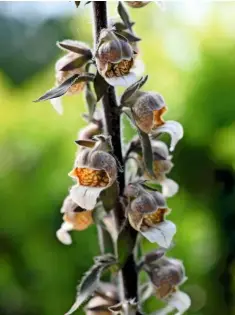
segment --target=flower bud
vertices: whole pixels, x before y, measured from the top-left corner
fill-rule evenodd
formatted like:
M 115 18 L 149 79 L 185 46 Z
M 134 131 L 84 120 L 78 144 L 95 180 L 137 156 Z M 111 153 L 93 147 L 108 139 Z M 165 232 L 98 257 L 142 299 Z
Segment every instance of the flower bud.
M 147 5 L 150 1 L 126 1 L 124 2 L 128 4 L 127 5 L 133 8 L 141 8 Z
M 57 238 L 64 244 L 69 245 L 73 242 L 72 241 L 71 237 L 68 232 L 72 230 L 76 230 L 80 231 L 85 229 L 89 227 L 93 222 L 92 216 L 92 212 L 90 211 L 85 211 L 80 207 L 72 200 L 70 196 L 69 196 L 65 198 L 63 205 L 61 209 L 61 213 L 64 213 L 63 220 L 64 221 L 62 224 L 60 229 L 56 232 Z
M 162 194 L 156 191 L 149 192 L 140 187 L 140 185 L 136 184 L 129 184 L 125 190 L 125 194 L 128 199 L 128 206 L 127 215 L 130 223 L 132 227 L 138 231 L 143 235 L 151 242 L 157 242 L 160 246 L 165 247 L 169 247 L 171 243 L 173 236 L 176 231 L 175 225 L 171 222 L 165 220 L 165 216 L 169 211 L 166 204 L 165 200 Z
M 166 108 L 165 102 L 163 98 L 159 93 L 147 92 L 141 92 L 143 93 L 138 93 L 138 96 L 132 108 L 135 120 L 137 125 L 140 129 L 146 133 L 149 133 L 154 129 L 164 124 L 164 119 L 163 121 L 162 116 L 167 110 L 167 106 Z
M 97 146 L 92 149 L 88 148 L 85 148 L 79 152 L 77 158 L 75 162 L 75 168 L 68 174 L 77 180 L 77 185 L 73 186 L 70 192 L 71 197 L 76 204 L 85 209 L 92 209 L 96 206 L 96 201 L 102 190 L 106 189 L 112 185 L 116 179 L 117 175 L 117 167 L 116 162 L 112 155 L 106 152 L 99 150 L 98 143 L 97 141 Z
M 97 68 L 99 72 L 110 85 L 114 85 L 128 86 L 135 82 L 136 78 L 132 70 L 134 63 L 134 52 L 130 44 L 124 39 L 120 38 L 113 32 L 107 29 L 101 30 L 99 41 L 98 48 L 96 52 L 96 60 Z

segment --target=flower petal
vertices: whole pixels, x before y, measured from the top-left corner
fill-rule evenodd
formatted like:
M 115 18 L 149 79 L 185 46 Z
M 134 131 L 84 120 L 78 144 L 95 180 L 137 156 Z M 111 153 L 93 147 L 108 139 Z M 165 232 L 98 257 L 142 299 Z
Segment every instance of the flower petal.
M 168 178 L 164 178 L 160 183 L 162 186 L 162 195 L 165 197 L 171 197 L 175 195 L 178 191 L 179 189 L 179 185 L 173 180 Z
M 134 63 L 134 67 L 132 68 L 134 73 L 135 73 L 136 76 L 140 76 L 143 75 L 143 74 L 145 70 L 145 66 L 144 62 L 140 59 L 136 59 Z
M 68 222 L 64 222 L 59 230 L 57 230 L 56 235 L 59 241 L 64 244 L 67 245 L 71 245 L 72 243 L 72 239 L 69 233 L 67 232 L 73 229 L 73 225 L 72 224 Z
M 167 302 L 168 304 L 178 310 L 178 313 L 174 314 L 176 315 L 180 315 L 187 311 L 189 308 L 191 304 L 191 300 L 188 294 L 185 293 L 181 291 L 177 291 L 171 296 Z
M 137 81 L 137 78 L 134 72 L 130 72 L 130 73 L 124 76 L 118 77 L 114 77 L 110 78 L 104 77 L 107 83 L 113 86 L 119 86 L 128 87 Z
M 77 185 L 76 185 L 72 187 L 70 191 L 70 195 L 73 201 L 78 204 L 81 208 L 88 210 L 93 210 L 97 202 L 97 198 L 98 198 L 102 190 L 106 189 L 106 187 L 92 187 Z
M 144 231 L 140 231 L 142 235 L 146 238 L 152 243 L 156 243 L 160 246 L 167 248 L 171 245 L 173 237 L 176 232 L 176 227 L 174 223 L 167 220 L 161 223 L 160 223 L 154 227 L 147 229 L 149 230 Z
M 171 153 L 175 148 L 175 147 L 178 142 L 183 136 L 183 128 L 181 124 L 179 122 L 175 121 L 167 121 L 161 126 L 160 126 L 153 131 L 153 135 L 157 135 L 161 133 L 166 133 L 170 134 L 171 138 L 171 142 L 170 149 Z
M 61 97 L 57 97 L 59 98 L 54 98 L 50 100 L 51 103 L 53 107 L 57 112 L 58 114 L 62 115 L 63 113 L 63 108 L 61 100 Z

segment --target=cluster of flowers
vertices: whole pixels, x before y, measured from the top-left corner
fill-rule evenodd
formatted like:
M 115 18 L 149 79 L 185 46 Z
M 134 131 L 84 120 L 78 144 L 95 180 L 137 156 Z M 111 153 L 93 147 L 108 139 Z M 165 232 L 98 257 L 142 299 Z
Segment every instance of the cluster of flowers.
M 151 149 L 149 153 L 152 171 L 146 168 L 146 155 L 142 149 L 145 144 L 139 137 L 132 140 L 130 146 L 126 149 L 125 162 L 126 179 L 126 185 L 122 199 L 125 209 L 125 213 L 130 225 L 149 241 L 166 249 L 171 246 L 173 237 L 176 232 L 176 225 L 165 218 L 170 212 L 166 199 L 177 193 L 179 184 L 167 177 L 173 166 L 171 153 L 175 148 L 176 144 L 183 136 L 183 129 L 179 122 L 173 121 L 166 121 L 161 117 L 168 110 L 164 99 L 158 92 L 139 91 L 148 78 L 138 80 L 139 50 L 137 46 L 138 37 L 122 22 L 110 22 L 109 28 L 102 30 L 95 53 L 85 44 L 74 40 L 64 40 L 57 45 L 67 53 L 56 64 L 56 87 L 47 93 L 45 97 L 40 99 L 51 99 L 52 104 L 58 112 L 62 114 L 61 96 L 66 95 L 73 95 L 85 91 L 90 98 L 95 99 L 90 84 L 98 74 L 111 86 L 127 86 L 126 90 L 120 99 L 119 109 L 121 114 L 126 112 L 140 134 L 146 137 Z M 101 206 L 100 196 L 102 192 L 117 184 L 118 163 L 113 154 L 110 136 L 103 136 L 102 120 L 92 115 L 86 128 L 81 131 L 76 142 L 79 146 L 73 169 L 69 174 L 75 182 L 65 200 L 61 209 L 63 216 L 63 222 L 57 233 L 57 238 L 64 244 L 68 245 L 72 243 L 70 231 L 75 230 L 80 231 L 86 229 L 94 222 L 93 215 L 96 208 Z M 178 288 L 186 279 L 182 262 L 175 259 L 166 258 L 164 250 L 160 256 L 158 252 L 145 255 L 143 267 L 149 276 L 152 294 L 167 302 L 168 306 L 160 314 L 166 314 L 176 308 L 181 315 L 190 305 L 190 298 L 184 293 L 180 292 Z M 103 311 L 107 314 L 111 314 L 113 304 L 117 306 L 120 300 L 117 290 L 110 284 L 100 284 L 100 288 L 87 305 L 87 314 L 92 315 L 97 309 Z M 158 138 L 163 132 L 171 135 L 171 142 L 169 147 Z M 131 7 L 143 7 L 149 2 L 127 2 Z M 87 73 L 91 65 L 95 65 L 97 73 Z
M 178 310 L 178 314 L 182 314 L 190 307 L 190 300 L 187 294 L 179 290 L 179 287 L 187 280 L 183 264 L 180 260 L 165 257 L 163 250 L 156 250 L 158 251 L 151 252 L 147 254 L 142 262 L 142 268 L 147 274 L 150 281 L 142 284 L 139 288 L 140 299 L 142 303 L 151 295 L 155 295 L 159 299 L 167 301 L 168 305 L 156 314 L 161 315 L 171 313 L 175 308 Z M 101 282 L 94 296 L 90 300 L 86 307 L 86 315 L 97 315 L 97 313 L 104 315 L 110 315 L 120 313 L 124 313 L 131 314 L 131 307 L 136 303 L 133 301 L 129 301 L 129 303 L 122 303 L 115 282 L 111 283 L 107 283 Z

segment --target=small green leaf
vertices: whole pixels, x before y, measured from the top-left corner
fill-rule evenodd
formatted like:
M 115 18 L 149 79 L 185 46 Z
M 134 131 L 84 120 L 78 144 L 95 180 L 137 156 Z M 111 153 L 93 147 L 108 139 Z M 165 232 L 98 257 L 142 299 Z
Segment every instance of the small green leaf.
M 144 133 L 141 129 L 138 128 L 138 132 L 140 139 L 142 150 L 143 157 L 144 163 L 145 168 L 151 177 L 155 178 L 155 175 L 153 171 L 153 156 L 151 144 L 148 134 Z
M 74 52 L 78 54 L 83 55 L 89 57 L 88 59 L 91 59 L 92 57 L 92 53 L 90 49 L 87 49 L 82 47 L 78 44 L 75 44 L 77 43 L 70 40 L 64 40 L 61 42 L 57 42 L 57 45 L 59 48 Z
M 112 237 L 109 232 L 103 224 L 99 224 L 97 227 L 97 228 L 99 235 L 99 239 L 103 240 L 102 241 L 102 244 L 100 244 L 101 253 L 105 254 L 106 253 L 110 253 L 114 254 L 114 245 Z
M 87 63 L 87 62 L 90 58 L 90 57 L 83 55 L 84 56 L 80 56 L 60 69 L 60 71 L 70 71 L 75 69 L 80 68 Z
M 89 148 L 93 148 L 97 142 L 92 140 L 77 140 L 74 142 L 80 146 L 88 147 Z
M 148 180 L 144 181 L 140 184 L 150 190 L 157 191 L 161 191 L 161 187 L 159 183 L 155 181 L 151 180 Z
M 148 75 L 147 75 L 143 77 L 126 89 L 121 97 L 120 102 L 121 104 L 125 104 L 125 102 L 127 102 L 135 92 L 141 88 L 146 82 L 148 78 Z
M 108 254 L 98 257 L 95 258 L 95 263 L 91 268 L 84 276 L 81 281 L 77 289 L 77 296 L 75 302 L 68 312 L 64 315 L 69 315 L 76 311 L 94 292 L 97 288 L 98 287 L 100 278 L 104 270 L 117 263 L 113 255 Z
M 66 80 L 60 85 L 54 88 L 53 88 L 47 92 L 42 96 L 38 99 L 33 102 L 36 102 L 48 100 L 50 99 L 59 97 L 65 94 L 77 79 L 79 76 L 77 73 Z
M 118 196 L 119 192 L 119 188 L 117 182 L 114 182 L 114 184 L 108 188 L 102 191 L 100 195 L 100 198 L 103 204 L 105 210 L 108 211 L 112 210 L 114 208 L 117 201 Z
M 75 74 L 66 80 L 60 85 L 48 91 L 42 96 L 33 102 L 35 102 L 44 101 L 62 96 L 68 91 L 71 86 L 75 84 L 80 82 L 84 82 L 93 81 L 94 79 L 94 75 L 88 73 L 83 75 Z
M 90 121 L 93 117 L 96 107 L 96 102 L 97 104 L 96 98 L 91 90 L 90 85 L 88 85 L 86 86 L 85 95 L 86 101 L 89 113 L 89 119 Z
M 137 42 L 141 40 L 142 39 L 136 36 L 132 33 L 127 31 L 122 31 L 118 34 L 117 32 L 113 32 L 117 35 L 119 35 L 119 34 L 126 38 L 129 42 Z
M 119 261 L 119 263 L 121 266 L 125 265 L 126 262 L 130 255 L 132 254 L 135 247 L 137 232 L 137 231 L 132 228 L 129 223 L 128 220 L 126 220 L 118 236 L 117 245 L 117 249 Z
M 127 28 L 131 30 L 131 26 L 132 24 L 129 17 L 128 13 L 123 5 L 121 1 L 119 1 L 117 10 L 118 10 L 119 15 L 126 26 Z
M 140 140 L 141 145 L 144 164 L 146 170 L 152 178 L 155 178 L 155 175 L 153 171 L 153 154 L 150 140 L 148 134 L 144 133 L 140 128 L 139 129 L 135 122 L 134 115 L 131 109 L 126 107 L 122 109 L 124 110 L 123 111 L 129 118 L 135 126 L 137 129 Z
M 104 79 L 99 73 L 98 70 L 94 80 L 94 87 L 97 99 L 97 102 L 102 98 L 104 94 L 107 90 L 108 88 L 108 84 Z
M 124 24 L 120 22 L 117 22 L 113 24 L 113 26 L 115 29 L 116 30 L 119 32 L 120 32 L 127 29 L 127 26 Z M 131 22 L 130 25 L 131 23 L 131 27 L 134 26 L 135 22 Z

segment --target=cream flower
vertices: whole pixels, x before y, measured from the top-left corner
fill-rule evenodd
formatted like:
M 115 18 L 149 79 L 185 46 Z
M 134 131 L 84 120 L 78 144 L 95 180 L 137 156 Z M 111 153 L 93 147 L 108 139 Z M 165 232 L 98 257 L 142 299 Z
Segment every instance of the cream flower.
M 96 148 L 93 149 L 85 148 L 79 152 L 77 158 L 75 162 L 75 168 L 68 175 L 72 177 L 77 180 L 77 185 L 73 186 L 70 191 L 70 195 L 73 201 L 83 208 L 89 210 L 93 209 L 102 190 L 106 189 L 112 185 L 116 179 L 117 175 L 117 169 L 116 162 L 112 155 L 106 152 L 100 150 Z
M 151 191 L 152 192 L 147 191 L 138 184 L 130 184 L 126 187 L 125 194 L 128 199 L 128 207 L 127 214 L 129 221 L 133 228 L 140 232 L 143 236 L 153 243 L 157 243 L 164 248 L 168 248 L 171 244 L 173 237 L 176 232 L 176 228 L 175 224 L 170 221 L 165 220 L 165 215 L 169 213 L 165 200 L 162 194 L 156 191 L 155 192 Z
M 59 230 L 56 233 L 57 238 L 64 244 L 69 246 L 72 242 L 71 235 L 67 232 L 74 230 L 80 231 L 85 229 L 90 226 L 93 222 L 92 216 L 92 212 L 90 211 L 85 211 L 79 207 L 76 203 L 75 204 L 69 195 L 64 201 L 63 205 L 61 209 L 61 213 L 64 213 L 63 220 L 64 221 L 61 226 Z

